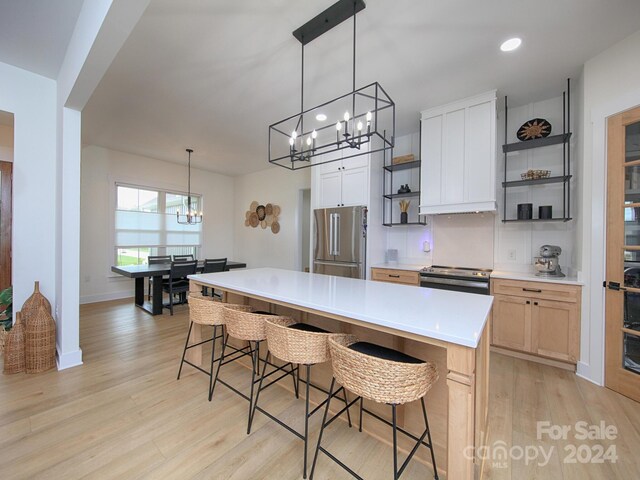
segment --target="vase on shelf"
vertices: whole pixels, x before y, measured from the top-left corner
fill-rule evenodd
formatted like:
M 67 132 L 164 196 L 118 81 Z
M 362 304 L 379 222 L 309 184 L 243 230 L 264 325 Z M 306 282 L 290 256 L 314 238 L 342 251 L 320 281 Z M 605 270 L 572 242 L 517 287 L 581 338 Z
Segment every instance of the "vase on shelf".
M 401 224 L 405 224 L 408 223 L 408 213 L 406 212 L 401 212 L 400 218 L 400 222 Z

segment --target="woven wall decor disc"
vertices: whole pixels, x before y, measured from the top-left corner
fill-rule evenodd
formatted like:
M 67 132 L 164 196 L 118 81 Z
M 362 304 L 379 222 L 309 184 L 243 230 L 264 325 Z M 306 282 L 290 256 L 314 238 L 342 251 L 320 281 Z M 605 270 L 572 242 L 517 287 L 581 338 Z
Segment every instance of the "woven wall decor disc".
M 255 212 L 256 208 L 260 205 L 259 204 L 257 201 L 253 201 L 250 205 L 249 210 Z
M 267 203 L 265 206 L 266 215 L 272 215 L 273 213 L 273 206 L 271 203 Z
M 550 135 L 552 127 L 550 123 L 547 120 L 539 118 L 535 118 L 524 123 L 517 132 L 517 138 L 522 141 L 526 141 L 546 137 Z
M 255 228 L 258 226 L 259 222 L 257 214 L 254 212 L 252 212 L 249 218 L 249 225 L 254 228 Z
M 281 210 L 280 206 L 276 205 L 273 205 L 273 215 L 276 217 L 280 216 Z
M 264 205 L 260 205 L 256 208 L 256 212 L 260 221 L 262 221 L 265 219 L 266 215 L 266 209 Z
M 271 225 L 271 230 L 273 234 L 277 234 L 280 230 L 280 224 L 276 221 L 274 221 Z

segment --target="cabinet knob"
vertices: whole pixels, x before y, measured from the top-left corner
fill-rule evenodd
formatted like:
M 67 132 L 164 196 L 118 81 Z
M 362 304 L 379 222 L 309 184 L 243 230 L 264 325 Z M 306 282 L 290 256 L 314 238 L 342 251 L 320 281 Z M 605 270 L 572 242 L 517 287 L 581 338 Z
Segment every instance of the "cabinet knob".
M 537 306 L 538 306 L 538 302 L 534 302 L 534 305 Z
M 526 303 L 528 306 L 531 302 L 530 301 L 526 301 Z

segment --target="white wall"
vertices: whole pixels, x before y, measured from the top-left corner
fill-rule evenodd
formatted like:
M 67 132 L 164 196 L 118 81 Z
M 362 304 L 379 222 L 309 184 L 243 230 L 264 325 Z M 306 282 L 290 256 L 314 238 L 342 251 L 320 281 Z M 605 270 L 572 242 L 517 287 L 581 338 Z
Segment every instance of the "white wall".
M 133 296 L 134 288 L 133 281 L 111 273 L 110 268 L 114 261 L 113 230 L 115 199 L 115 183 L 120 182 L 143 186 L 158 187 L 180 192 L 187 192 L 187 170 L 186 166 L 94 146 L 85 146 L 82 151 L 80 271 L 80 289 L 81 303 L 85 303 Z M 234 223 L 236 219 L 234 204 L 234 183 L 231 177 L 192 168 L 192 192 L 203 195 L 203 210 L 204 214 L 201 258 L 227 257 L 231 260 L 245 260 L 234 254 Z
M 575 269 L 577 263 L 574 253 L 576 221 L 564 222 L 529 223 L 502 223 L 503 203 L 504 157 L 500 146 L 497 155 L 497 194 L 498 212 L 496 218 L 494 265 L 495 270 L 526 271 L 532 268 L 533 257 L 538 256 L 540 247 L 546 244 L 557 245 L 561 247 L 560 265 L 564 271 Z M 562 95 L 554 98 L 508 109 L 508 130 L 507 143 L 517 142 L 516 132 L 523 123 L 534 118 L 545 118 L 552 124 L 552 136 L 563 132 L 562 118 L 563 104 Z M 563 174 L 562 165 L 562 145 L 553 145 L 545 148 L 526 150 L 509 154 L 507 164 L 507 180 L 520 180 L 520 174 L 530 169 L 543 169 L 552 171 L 551 176 L 559 176 Z M 562 217 L 563 209 L 562 201 L 563 185 L 559 183 L 539 186 L 512 188 L 507 191 L 507 218 L 517 218 L 517 203 L 532 203 L 534 219 L 538 214 L 538 206 L 543 205 L 552 205 L 554 217 Z M 578 136 L 574 133 L 571 140 L 572 152 L 572 200 L 571 216 L 576 219 L 575 198 L 575 188 L 576 182 L 575 165 L 581 161 L 574 151 Z M 504 144 L 504 110 L 500 110 L 498 118 L 498 146 Z M 575 105 L 577 99 L 575 94 L 572 98 L 572 115 L 571 122 L 576 126 Z M 564 90 L 564 85 L 559 84 L 558 91 Z
M 300 202 L 300 190 L 310 188 L 310 168 L 293 172 L 280 167 L 269 167 L 267 169 L 234 178 L 233 226 L 235 234 L 233 256 L 235 260 L 245 262 L 249 268 L 266 267 L 275 267 L 296 270 L 301 269 L 300 260 L 302 239 L 299 210 L 302 206 Z M 253 200 L 263 204 L 270 203 L 279 205 L 282 209 L 279 217 L 280 229 L 279 234 L 273 234 L 269 228 L 265 229 L 244 226 L 245 214 Z
M 42 292 L 52 303 L 55 309 L 56 208 L 56 82 L 52 80 L 0 62 L 0 109 L 14 114 L 13 218 L 12 239 L 12 263 L 14 304 L 16 312 L 33 290 L 33 280 L 39 280 Z
M 584 117 L 582 145 L 584 156 L 584 173 L 581 194 L 582 229 L 581 234 L 583 240 L 581 260 L 583 273 L 586 283 L 583 289 L 581 332 L 581 358 L 578 364 L 578 374 L 599 384 L 604 383 L 604 290 L 601 283 L 605 278 L 605 252 L 606 152 L 606 118 L 617 113 L 640 105 L 640 65 L 638 61 L 640 49 L 640 30 L 587 62 L 583 73 Z
M 0 125 L 0 161 L 13 162 L 13 153 L 14 137 L 13 126 L 7 125 Z

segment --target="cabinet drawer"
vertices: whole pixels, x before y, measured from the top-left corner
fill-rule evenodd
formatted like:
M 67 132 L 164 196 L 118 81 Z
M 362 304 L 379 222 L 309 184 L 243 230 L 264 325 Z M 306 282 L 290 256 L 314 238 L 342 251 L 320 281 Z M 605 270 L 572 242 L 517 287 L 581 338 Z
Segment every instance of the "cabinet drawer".
M 580 298 L 580 286 L 550 283 L 500 279 L 491 279 L 491 288 L 492 294 L 500 294 L 541 299 L 546 300 L 577 303 Z
M 385 269 L 372 268 L 372 279 L 376 281 L 381 281 L 404 284 L 417 286 L 419 283 L 419 273 L 410 271 Z

